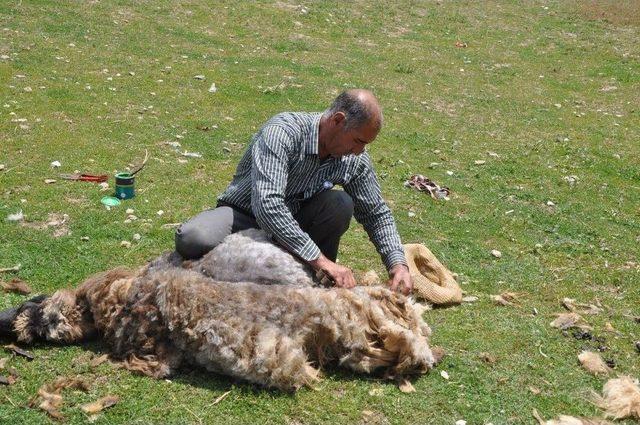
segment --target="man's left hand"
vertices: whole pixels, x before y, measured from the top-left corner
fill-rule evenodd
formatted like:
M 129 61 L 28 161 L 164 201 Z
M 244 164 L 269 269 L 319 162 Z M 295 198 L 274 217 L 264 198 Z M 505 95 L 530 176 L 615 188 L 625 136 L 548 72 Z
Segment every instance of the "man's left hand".
M 405 295 L 409 295 L 413 289 L 413 284 L 409 270 L 407 266 L 403 264 L 396 264 L 389 270 L 389 274 L 390 278 L 388 282 L 391 290 L 395 291 L 399 291 Z

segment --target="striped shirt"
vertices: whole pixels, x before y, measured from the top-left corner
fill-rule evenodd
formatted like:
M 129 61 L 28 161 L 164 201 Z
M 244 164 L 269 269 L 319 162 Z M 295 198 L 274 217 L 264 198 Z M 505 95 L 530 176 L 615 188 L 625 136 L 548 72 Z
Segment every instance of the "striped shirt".
M 282 246 L 306 261 L 316 260 L 320 255 L 320 249 L 300 227 L 293 216 L 300 210 L 301 203 L 322 191 L 329 190 L 335 185 L 340 185 L 354 202 L 354 218 L 363 225 L 388 270 L 398 263 L 406 264 L 403 248 L 390 210 L 383 200 L 380 187 L 374 172 L 371 160 L 367 152 L 322 160 L 318 156 L 318 138 L 321 113 L 303 113 L 285 112 L 272 117 L 253 137 L 237 168 L 233 180 L 218 200 L 252 212 L 261 228 L 271 234 Z

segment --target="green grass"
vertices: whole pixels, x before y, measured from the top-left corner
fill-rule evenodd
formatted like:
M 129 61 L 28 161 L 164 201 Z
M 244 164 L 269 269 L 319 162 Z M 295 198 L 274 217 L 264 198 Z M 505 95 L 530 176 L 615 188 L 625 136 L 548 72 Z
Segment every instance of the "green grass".
M 601 412 L 588 401 L 589 390 L 600 391 L 605 379 L 592 377 L 577 367 L 577 354 L 591 343 L 565 336 L 548 325 L 564 297 L 607 305 L 607 312 L 587 319 L 610 348 L 603 356 L 616 360 L 616 372 L 640 377 L 640 357 L 632 343 L 640 338 L 640 326 L 624 315 L 639 315 L 640 269 L 638 258 L 640 236 L 640 29 L 632 19 L 616 25 L 615 8 L 608 9 L 608 22 L 587 19 L 579 3 L 555 1 L 497 1 L 305 2 L 304 9 L 295 3 L 239 2 L 57 2 L 40 0 L 0 4 L 0 54 L 10 56 L 0 61 L 0 176 L 0 268 L 23 264 L 18 276 L 42 294 L 75 285 L 90 274 L 120 265 L 136 266 L 173 247 L 173 231 L 161 225 L 180 222 L 215 204 L 215 196 L 225 188 L 251 134 L 270 116 L 282 110 L 321 110 L 345 87 L 374 89 L 385 109 L 385 127 L 370 150 L 404 242 L 424 242 L 448 266 L 461 275 L 465 293 L 481 297 L 477 303 L 424 313 L 433 330 L 433 344 L 444 347 L 449 355 L 437 370 L 415 381 L 416 393 L 403 395 L 390 383 L 333 369 L 317 388 L 292 395 L 263 390 L 199 370 L 185 370 L 169 382 L 140 377 L 106 364 L 92 371 L 85 364 L 90 355 L 107 349 L 97 343 L 68 347 L 34 346 L 37 361 L 9 360 L 21 375 L 16 385 L 0 388 L 0 423 L 47 423 L 44 412 L 26 406 L 39 387 L 58 376 L 80 374 L 93 382 L 89 393 L 66 391 L 63 412 L 70 424 L 88 420 L 76 406 L 108 394 L 120 395 L 120 403 L 100 415 L 95 423 L 452 423 L 461 418 L 472 424 L 534 423 L 531 412 L 534 407 L 547 419 L 560 414 L 595 416 Z M 108 212 L 99 202 L 106 193 L 91 184 L 60 181 L 47 186 L 44 179 L 75 170 L 111 174 L 141 159 L 146 148 L 152 156 L 137 182 L 138 197 Z M 342 242 L 341 259 L 356 269 L 383 269 L 363 230 L 354 224 Z M 69 214 L 71 235 L 53 239 L 51 230 L 28 229 L 3 220 L 20 209 L 31 220 L 45 220 L 49 212 Z M 453 190 L 450 202 L 437 202 L 403 187 L 404 178 L 420 172 Z M 494 307 L 488 296 L 508 290 L 524 293 L 520 308 Z M 204 158 L 184 161 L 165 141 L 180 141 L 183 151 L 200 152 Z M 0 308 L 18 304 L 26 297 L 3 293 Z M 143 237 L 128 250 L 119 246 L 136 232 Z M 490 366 L 478 358 L 480 352 L 491 352 L 498 360 Z M 133 208 L 140 219 L 125 225 L 125 208 Z M 606 321 L 622 332 L 618 337 L 603 331 Z M 214 406 L 212 401 L 230 389 L 229 397 Z M 563 179 L 571 174 L 579 178 L 572 187 Z M 54 159 L 63 162 L 60 171 L 49 168 Z M 489 255 L 492 248 L 504 253 L 500 260 Z M 219 89 L 214 95 L 207 91 L 213 81 Z M 454 47 L 457 40 L 468 43 L 467 49 Z M 439 376 L 442 369 L 450 374 L 448 382 Z M 197 128 L 216 125 L 210 132 Z

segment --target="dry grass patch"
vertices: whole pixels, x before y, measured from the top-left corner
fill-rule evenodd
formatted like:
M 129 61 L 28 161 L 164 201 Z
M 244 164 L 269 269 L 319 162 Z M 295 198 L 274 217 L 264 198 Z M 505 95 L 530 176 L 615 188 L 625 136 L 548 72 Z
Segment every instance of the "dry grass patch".
M 640 0 L 592 0 L 590 1 L 579 1 L 575 2 L 575 7 L 579 14 L 590 20 L 601 20 L 614 25 L 621 26 L 640 26 Z

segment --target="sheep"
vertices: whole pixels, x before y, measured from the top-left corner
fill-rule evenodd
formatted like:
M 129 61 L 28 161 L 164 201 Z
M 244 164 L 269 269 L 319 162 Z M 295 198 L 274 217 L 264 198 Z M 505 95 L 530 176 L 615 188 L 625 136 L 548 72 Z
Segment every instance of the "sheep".
M 121 361 L 124 368 L 156 378 L 167 378 L 182 365 L 194 365 L 262 386 L 292 392 L 320 380 L 322 367 L 330 363 L 361 373 L 381 372 L 396 378 L 425 373 L 436 365 L 437 359 L 427 343 L 431 330 L 421 317 L 422 309 L 409 298 L 380 286 L 360 286 L 352 290 L 320 287 L 312 273 L 303 263 L 273 244 L 260 231 L 247 231 L 229 237 L 221 245 L 198 261 L 184 261 L 175 253 L 166 254 L 135 270 L 116 268 L 90 277 L 75 290 L 63 289 L 48 297 L 40 296 L 0 313 L 0 334 L 7 335 L 22 343 L 41 341 L 69 344 L 97 337 L 106 343 L 113 359 Z

